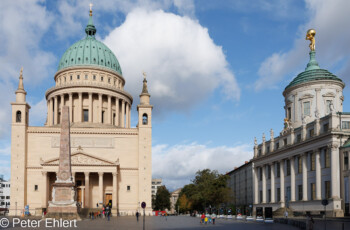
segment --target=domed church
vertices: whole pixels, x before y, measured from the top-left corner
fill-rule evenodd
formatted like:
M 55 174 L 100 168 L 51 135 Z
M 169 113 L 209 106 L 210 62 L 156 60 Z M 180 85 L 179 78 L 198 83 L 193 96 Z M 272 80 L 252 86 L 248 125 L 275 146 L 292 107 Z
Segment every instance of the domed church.
M 151 214 L 152 134 L 152 107 L 145 77 L 141 86 L 140 103 L 137 107 L 138 113 L 138 124 L 135 129 L 130 127 L 130 113 L 133 101 L 132 96 L 124 90 L 125 82 L 121 67 L 114 53 L 104 44 L 95 38 L 96 30 L 92 17 L 92 9 L 90 15 L 88 24 L 85 29 L 86 37 L 70 46 L 63 55 L 58 64 L 58 69 L 54 77 L 55 85 L 46 91 L 47 109 L 47 120 L 43 127 L 28 126 L 30 105 L 26 101 L 26 93 L 23 83 L 24 77 L 21 69 L 18 88 L 15 93 L 16 101 L 12 103 L 11 170 L 11 192 L 10 215 L 20 215 L 27 205 L 31 215 L 40 215 L 48 208 L 48 202 L 52 200 L 52 185 L 55 181 L 59 163 L 60 132 L 61 112 L 63 106 L 69 106 L 71 145 L 71 156 L 72 176 L 76 186 L 76 197 L 78 205 L 82 208 L 100 208 L 105 204 L 112 204 L 112 214 L 127 215 L 132 215 L 139 211 L 141 202 L 147 202 L 146 214 Z
M 284 211 L 288 210 L 289 214 L 295 213 L 304 214 L 308 212 L 312 214 L 323 215 L 325 211 L 327 216 L 338 217 L 350 214 L 349 204 L 350 200 L 350 113 L 343 112 L 343 89 L 345 85 L 342 80 L 327 70 L 321 68 L 316 60 L 315 43 L 315 30 L 308 30 L 306 39 L 311 41 L 310 48 L 310 58 L 305 70 L 294 78 L 286 87 L 283 93 L 285 104 L 285 111 L 284 128 L 276 138 L 271 128 L 270 135 L 270 140 L 266 140 L 265 135 L 262 135 L 262 142 L 258 144 L 256 138 L 254 145 L 253 171 L 254 203 L 255 212 L 270 208 L 278 215 L 283 215 Z

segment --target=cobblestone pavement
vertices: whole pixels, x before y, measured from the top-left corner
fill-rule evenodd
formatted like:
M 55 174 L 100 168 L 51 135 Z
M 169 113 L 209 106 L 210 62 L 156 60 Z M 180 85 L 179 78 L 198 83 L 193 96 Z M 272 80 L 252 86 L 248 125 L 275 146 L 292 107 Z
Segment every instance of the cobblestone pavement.
M 200 224 L 200 219 L 198 218 L 183 216 L 170 216 L 166 218 L 164 217 L 146 217 L 145 226 L 145 230 L 159 230 L 164 229 L 168 230 L 173 229 L 203 229 L 207 230 L 212 229 L 222 230 L 231 229 L 258 230 L 283 230 L 281 229 L 289 230 L 293 230 L 298 229 L 289 225 L 279 224 L 269 224 L 253 222 L 249 222 L 233 220 L 229 220 L 217 219 L 216 223 L 215 225 L 209 224 Z M 117 218 L 112 218 L 108 222 L 107 219 L 98 219 L 92 220 L 88 219 L 80 221 L 77 221 L 77 229 L 113 229 L 124 230 L 143 229 L 142 220 L 142 216 L 138 222 L 136 221 L 136 217 L 119 217 Z M 40 223 L 40 227 L 30 228 L 27 227 L 27 229 L 45 229 L 45 224 L 44 220 Z M 19 226 L 13 228 L 12 222 L 10 220 L 10 226 L 6 229 L 24 229 Z M 76 229 L 75 227 L 67 228 L 60 228 L 50 227 L 50 229 Z M 52 222 L 49 226 L 53 226 Z

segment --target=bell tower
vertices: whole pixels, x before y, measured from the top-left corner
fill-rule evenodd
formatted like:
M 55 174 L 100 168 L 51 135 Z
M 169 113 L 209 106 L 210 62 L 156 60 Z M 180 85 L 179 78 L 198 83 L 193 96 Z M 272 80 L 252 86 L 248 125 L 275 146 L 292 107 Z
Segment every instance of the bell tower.
M 143 83 L 143 87 L 142 91 L 140 95 L 140 103 L 137 107 L 138 113 L 138 120 L 139 142 L 139 203 L 146 202 L 146 215 L 152 213 L 151 200 L 151 191 L 152 169 L 152 110 L 153 106 L 150 103 L 150 95 L 148 92 L 147 86 L 146 73 L 143 73 L 144 77 Z
M 10 214 L 16 215 L 16 210 L 18 216 L 21 211 L 27 203 L 26 199 L 27 183 L 26 173 L 27 151 L 27 130 L 29 119 L 28 120 L 30 106 L 26 102 L 26 92 L 23 85 L 23 68 L 21 68 L 19 79 L 18 89 L 15 91 L 16 97 L 16 102 L 11 103 L 12 109 L 11 137 L 11 184 L 10 207 Z

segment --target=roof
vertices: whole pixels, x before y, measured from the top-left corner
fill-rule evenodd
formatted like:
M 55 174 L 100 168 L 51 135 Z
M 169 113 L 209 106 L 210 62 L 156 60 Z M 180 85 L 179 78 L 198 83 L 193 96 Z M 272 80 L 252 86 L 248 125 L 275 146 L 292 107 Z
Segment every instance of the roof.
M 338 81 L 343 83 L 343 81 L 335 75 L 331 73 L 327 70 L 323 69 L 320 68 L 315 58 L 315 51 L 311 51 L 310 54 L 310 59 L 304 72 L 301 73 L 297 75 L 297 77 L 293 79 L 291 83 L 285 88 L 285 90 L 293 86 L 303 83 L 312 81 L 323 80 L 333 80 Z
M 96 29 L 92 21 L 92 14 L 90 14 L 89 22 L 85 29 L 86 34 L 85 38 L 75 43 L 67 49 L 60 60 L 58 67 L 58 71 L 69 67 L 76 66 L 95 66 L 105 68 L 116 72 L 122 75 L 122 71 L 119 63 L 115 55 L 106 45 L 99 41 L 95 37 Z

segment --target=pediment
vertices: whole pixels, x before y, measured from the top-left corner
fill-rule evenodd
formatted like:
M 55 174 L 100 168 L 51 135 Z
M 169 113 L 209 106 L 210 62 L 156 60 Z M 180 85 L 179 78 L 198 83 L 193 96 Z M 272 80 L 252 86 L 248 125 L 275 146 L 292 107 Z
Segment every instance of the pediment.
M 74 166 L 118 166 L 119 164 L 119 159 L 115 162 L 98 157 L 82 152 L 76 152 L 72 154 L 71 155 L 71 165 Z M 50 159 L 45 161 L 41 159 L 41 165 L 44 166 L 54 166 L 59 165 L 59 159 L 57 156 L 56 158 Z
M 335 97 L 336 95 L 332 92 L 328 92 L 322 95 L 324 97 Z
M 298 99 L 301 100 L 312 98 L 314 97 L 314 95 L 307 93 L 303 95 Z

